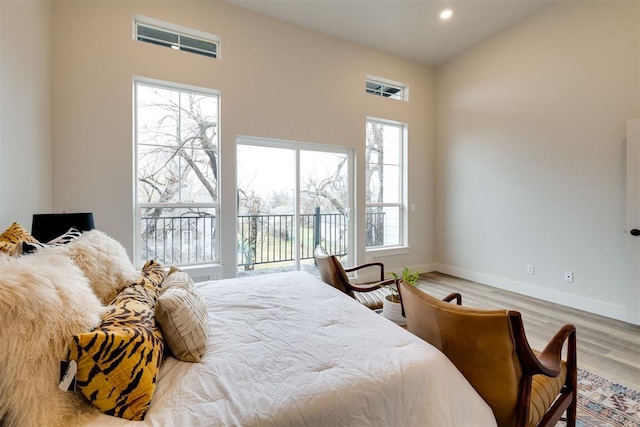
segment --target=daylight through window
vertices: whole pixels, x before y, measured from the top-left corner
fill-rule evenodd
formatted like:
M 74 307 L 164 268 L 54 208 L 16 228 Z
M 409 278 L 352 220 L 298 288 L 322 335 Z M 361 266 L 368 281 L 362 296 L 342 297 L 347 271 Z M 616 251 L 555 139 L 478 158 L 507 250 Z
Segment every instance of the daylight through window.
M 217 234 L 218 193 L 219 181 L 218 170 L 219 98 L 217 93 L 202 89 L 179 87 L 164 83 L 135 81 L 136 155 L 137 241 L 139 261 L 155 259 L 164 264 L 183 265 L 219 262 L 219 254 Z
M 404 245 L 404 212 L 403 205 L 404 201 L 403 156 L 405 126 L 401 124 L 369 119 L 366 125 L 365 191 L 366 197 L 365 227 L 367 248 L 377 248 Z
M 366 93 L 387 98 L 408 101 L 408 89 L 405 85 L 375 78 L 368 78 L 366 81 Z

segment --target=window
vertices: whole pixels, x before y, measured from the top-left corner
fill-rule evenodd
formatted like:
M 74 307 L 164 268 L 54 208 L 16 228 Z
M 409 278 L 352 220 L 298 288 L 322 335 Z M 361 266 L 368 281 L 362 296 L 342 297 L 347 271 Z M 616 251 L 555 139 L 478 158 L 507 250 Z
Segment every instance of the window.
M 135 80 L 136 197 L 137 233 L 136 249 L 138 263 L 151 258 L 169 265 L 189 265 L 219 262 L 219 246 L 217 236 L 218 191 L 219 97 L 215 91 L 141 79 Z
M 237 141 L 238 247 L 238 275 L 242 276 L 271 271 L 301 270 L 317 274 L 313 255 L 316 245 L 320 244 L 348 264 L 353 236 L 353 219 L 348 215 L 352 204 L 353 170 L 353 155 L 351 149 L 322 144 L 247 137 L 239 137 Z
M 406 126 L 397 123 L 373 119 L 369 119 L 366 124 L 365 183 L 366 208 L 365 219 L 366 243 L 367 248 L 379 248 L 405 245 L 404 215 L 405 186 L 403 169 Z
M 368 77 L 366 81 L 366 93 L 387 98 L 408 101 L 408 88 L 404 84 L 374 77 Z
M 134 36 L 137 40 L 141 41 L 210 57 L 215 58 L 219 58 L 219 48 L 220 40 L 218 36 L 183 27 L 146 17 L 136 16 L 134 20 L 135 33 Z

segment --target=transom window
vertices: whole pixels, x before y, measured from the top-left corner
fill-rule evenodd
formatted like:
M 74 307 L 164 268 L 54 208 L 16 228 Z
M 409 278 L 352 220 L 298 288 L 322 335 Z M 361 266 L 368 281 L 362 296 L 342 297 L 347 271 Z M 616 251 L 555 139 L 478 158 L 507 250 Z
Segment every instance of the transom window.
M 136 194 L 137 234 L 137 258 L 139 262 L 153 258 L 164 264 L 175 265 L 186 265 L 219 262 L 219 246 L 217 236 L 218 191 L 219 183 L 218 167 L 219 127 L 219 96 L 216 91 L 141 79 L 136 79 L 135 84 Z
M 137 40 L 188 52 L 215 58 L 219 58 L 219 48 L 220 40 L 218 36 L 211 34 L 146 17 L 136 16 L 134 19 L 135 32 L 134 36 Z
M 387 98 L 401 100 L 408 100 L 408 88 L 404 84 L 383 79 L 371 77 L 368 77 L 366 81 L 366 93 Z
M 367 248 L 381 248 L 405 245 L 405 211 L 404 207 L 405 193 L 404 170 L 403 171 L 406 125 L 377 119 L 368 119 L 366 124 L 365 183 L 366 208 L 365 221 L 366 243 Z

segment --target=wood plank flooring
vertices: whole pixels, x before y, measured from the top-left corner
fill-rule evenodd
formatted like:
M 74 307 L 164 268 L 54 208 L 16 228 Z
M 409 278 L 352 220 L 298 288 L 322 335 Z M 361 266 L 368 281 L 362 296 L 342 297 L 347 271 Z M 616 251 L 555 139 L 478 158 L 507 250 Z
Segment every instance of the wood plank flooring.
M 493 309 L 500 308 L 511 309 L 521 312 L 528 340 L 532 348 L 542 350 L 546 344 L 564 324 L 570 323 L 576 325 L 577 335 L 577 345 L 578 367 L 584 369 L 633 389 L 640 391 L 640 326 L 634 325 L 529 297 L 436 272 L 420 275 L 420 287 L 431 295 L 441 298 L 452 292 L 460 292 L 463 296 L 463 305 L 472 307 Z

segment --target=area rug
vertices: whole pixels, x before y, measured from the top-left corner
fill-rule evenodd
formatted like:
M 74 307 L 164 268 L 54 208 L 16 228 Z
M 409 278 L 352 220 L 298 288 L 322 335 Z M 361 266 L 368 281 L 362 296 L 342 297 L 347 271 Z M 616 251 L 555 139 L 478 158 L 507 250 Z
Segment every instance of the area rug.
M 584 370 L 578 368 L 578 386 L 577 427 L 640 427 L 640 392 L 623 386 Z M 559 422 L 558 426 L 565 424 Z

